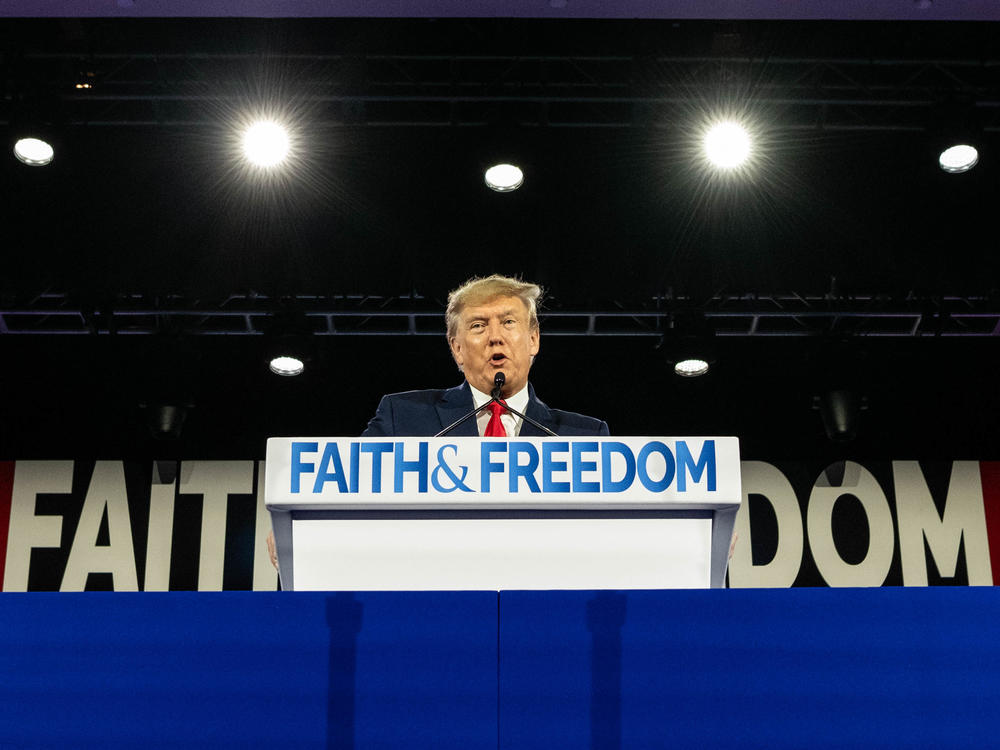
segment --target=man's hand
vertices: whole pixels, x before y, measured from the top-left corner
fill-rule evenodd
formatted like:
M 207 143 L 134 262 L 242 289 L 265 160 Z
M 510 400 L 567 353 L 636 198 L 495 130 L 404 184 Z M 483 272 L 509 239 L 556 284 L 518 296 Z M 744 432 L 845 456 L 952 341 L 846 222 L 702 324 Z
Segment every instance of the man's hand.
M 278 570 L 278 561 L 274 536 L 273 531 L 270 531 L 266 539 L 267 548 L 270 560 L 275 569 Z

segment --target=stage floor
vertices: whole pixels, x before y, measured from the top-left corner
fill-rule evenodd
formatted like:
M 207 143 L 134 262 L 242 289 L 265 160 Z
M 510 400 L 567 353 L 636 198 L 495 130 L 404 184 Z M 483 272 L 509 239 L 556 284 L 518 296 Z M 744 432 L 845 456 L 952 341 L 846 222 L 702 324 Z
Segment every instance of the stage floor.
M 994 588 L 831 589 L 588 592 L 548 591 L 385 593 L 170 593 L 0 594 L 0 748 L 96 747 L 533 748 L 796 748 L 996 746 L 995 707 L 1000 704 L 1000 649 L 997 644 L 1000 596 Z

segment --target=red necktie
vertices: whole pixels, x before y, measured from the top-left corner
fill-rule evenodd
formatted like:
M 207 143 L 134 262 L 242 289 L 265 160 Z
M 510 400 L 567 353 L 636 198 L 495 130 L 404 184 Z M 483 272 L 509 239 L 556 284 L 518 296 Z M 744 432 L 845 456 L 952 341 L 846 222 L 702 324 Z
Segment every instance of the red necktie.
M 487 425 L 484 436 L 489 437 L 506 437 L 507 435 L 505 428 L 501 420 L 501 414 L 507 410 L 503 407 L 506 405 L 504 401 L 498 403 L 494 401 L 490 405 L 491 417 Z

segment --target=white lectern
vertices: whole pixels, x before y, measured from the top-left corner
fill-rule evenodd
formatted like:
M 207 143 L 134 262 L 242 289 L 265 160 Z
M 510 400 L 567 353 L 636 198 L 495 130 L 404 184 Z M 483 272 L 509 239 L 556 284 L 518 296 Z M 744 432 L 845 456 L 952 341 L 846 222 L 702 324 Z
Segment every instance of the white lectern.
M 471 437 L 411 438 L 270 438 L 267 449 L 265 501 L 272 518 L 283 590 L 458 590 L 700 588 L 723 586 L 735 516 L 742 498 L 738 441 L 735 437 L 695 438 L 639 437 L 477 438 Z

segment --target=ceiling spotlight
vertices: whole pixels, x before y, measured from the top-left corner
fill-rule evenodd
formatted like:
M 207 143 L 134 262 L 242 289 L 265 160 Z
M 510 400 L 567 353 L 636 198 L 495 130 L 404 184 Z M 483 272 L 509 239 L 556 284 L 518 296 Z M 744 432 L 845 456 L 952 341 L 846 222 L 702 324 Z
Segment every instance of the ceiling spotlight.
M 47 142 L 37 138 L 24 138 L 17 140 L 14 146 L 14 153 L 17 159 L 23 163 L 30 166 L 42 166 L 50 164 L 54 157 L 54 148 Z
M 697 377 L 706 374 L 709 370 L 709 363 L 701 359 L 685 359 L 676 363 L 674 367 L 675 374 L 684 377 Z
M 970 145 L 961 144 L 952 146 L 942 151 L 939 157 L 939 165 L 943 171 L 954 174 L 961 173 L 971 170 L 978 162 L 978 152 L 976 148 Z
M 824 428 L 829 439 L 836 442 L 846 442 L 855 438 L 857 434 L 860 411 L 867 410 L 868 406 L 868 399 L 853 389 L 838 389 L 826 391 L 821 395 L 814 398 L 814 409 L 819 410 Z
M 77 90 L 93 90 L 97 76 L 96 72 L 89 70 L 80 70 L 77 75 L 74 87 Z
M 719 168 L 730 169 L 740 166 L 748 160 L 751 150 L 751 143 L 749 135 L 745 128 L 734 122 L 722 122 L 711 127 L 706 134 L 704 140 L 705 153 L 710 162 Z
M 514 165 L 504 163 L 495 165 L 486 170 L 485 175 L 485 181 L 488 187 L 497 192 L 510 192 L 517 189 L 523 184 L 524 178 L 523 171 L 518 167 Z
M 289 377 L 300 375 L 304 370 L 304 365 L 303 361 L 297 358 L 289 356 L 278 356 L 271 360 L 269 366 L 271 372 L 278 375 Z
M 249 161 L 257 166 L 266 167 L 274 166 L 284 161 L 290 151 L 290 144 L 288 135 L 284 127 L 272 121 L 258 121 L 252 125 L 244 132 L 243 141 L 243 148 L 244 154 Z
M 147 427 L 152 437 L 164 439 L 176 439 L 180 437 L 188 412 L 192 405 L 156 403 L 139 405 L 143 411 Z

